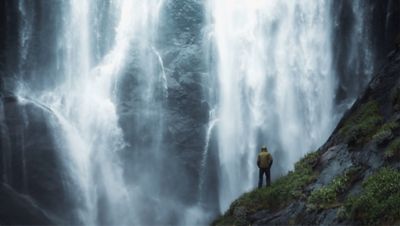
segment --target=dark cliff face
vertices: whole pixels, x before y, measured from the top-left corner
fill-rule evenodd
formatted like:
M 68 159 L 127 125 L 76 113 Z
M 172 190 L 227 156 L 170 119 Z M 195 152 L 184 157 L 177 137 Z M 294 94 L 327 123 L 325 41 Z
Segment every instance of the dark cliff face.
M 334 68 L 337 72 L 338 86 L 336 101 L 339 104 L 346 104 L 351 97 L 358 96 L 360 92 L 364 89 L 370 78 L 370 76 L 379 66 L 383 64 L 386 56 L 393 47 L 393 44 L 400 31 L 400 22 L 399 18 L 400 12 L 400 2 L 391 0 L 375 1 L 371 0 L 354 2 L 343 0 L 333 1 L 332 14 L 334 21 L 334 26 L 332 41 Z M 355 3 L 357 6 L 352 7 Z
M 400 219 L 398 212 L 391 210 L 400 208 L 398 202 L 400 198 L 400 143 L 400 49 L 396 49 L 389 56 L 386 63 L 371 80 L 366 90 L 342 119 L 328 141 L 317 151 L 308 155 L 297 163 L 294 171 L 275 181 L 271 187 L 258 190 L 246 194 L 234 202 L 226 214 L 214 223 L 218 225 L 286 225 L 290 224 L 299 225 L 323 225 L 342 224 L 348 225 L 383 224 L 393 224 Z
M 71 194 L 68 188 L 71 182 L 63 162 L 64 155 L 61 153 L 60 138 L 57 134 L 60 125 L 57 119 L 50 110 L 27 100 L 21 100 L 13 96 L 1 97 L 0 112 L 0 126 L 1 130 L 0 141 L 1 146 L 0 163 L 0 199 L 3 199 L 0 203 L 0 224 L 52 224 L 64 222 L 77 223 L 77 216 L 73 209 L 76 204 L 76 198 L 80 194 Z
M 12 90 L 17 79 L 22 79 L 31 84 L 33 88 L 37 88 L 42 89 L 55 83 L 61 76 L 58 69 L 55 65 L 58 58 L 58 53 L 56 48 L 49 48 L 49 46 L 55 46 L 60 40 L 57 39 L 57 34 L 63 29 L 62 22 L 62 18 L 58 16 L 63 5 L 62 1 L 49 1 L 43 0 L 23 2 L 27 5 L 29 10 L 24 11 L 20 6 L 21 2 L 10 0 L 4 0 L 1 4 L 0 9 L 2 13 L 0 17 L 0 32 L 1 30 L 0 44 L 0 61 L 0 68 L 3 71 L 2 80 L 6 89 Z M 35 67 L 35 65 L 47 65 L 47 67 Z

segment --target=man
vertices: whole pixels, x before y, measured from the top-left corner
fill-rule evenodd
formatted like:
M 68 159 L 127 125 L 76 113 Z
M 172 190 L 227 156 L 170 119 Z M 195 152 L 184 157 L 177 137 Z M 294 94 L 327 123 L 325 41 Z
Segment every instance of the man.
M 270 186 L 270 169 L 272 165 L 273 161 L 271 154 L 268 152 L 267 147 L 263 146 L 261 149 L 261 151 L 258 156 L 257 163 L 258 168 L 259 166 L 259 179 L 258 188 L 262 188 L 263 178 L 264 173 L 266 176 L 266 186 Z

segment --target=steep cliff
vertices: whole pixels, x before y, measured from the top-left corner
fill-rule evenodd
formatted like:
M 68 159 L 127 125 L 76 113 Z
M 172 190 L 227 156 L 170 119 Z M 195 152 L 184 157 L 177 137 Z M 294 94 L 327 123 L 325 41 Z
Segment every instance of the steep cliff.
M 344 116 L 327 142 L 315 152 L 310 153 L 297 163 L 294 170 L 286 175 L 274 181 L 271 187 L 259 189 L 245 194 L 234 202 L 222 217 L 214 221 L 214 225 L 313 225 L 350 224 L 354 225 L 377 224 L 389 224 L 398 223 L 400 218 L 400 118 L 400 48 L 389 54 L 387 62 L 371 80 L 367 89 Z

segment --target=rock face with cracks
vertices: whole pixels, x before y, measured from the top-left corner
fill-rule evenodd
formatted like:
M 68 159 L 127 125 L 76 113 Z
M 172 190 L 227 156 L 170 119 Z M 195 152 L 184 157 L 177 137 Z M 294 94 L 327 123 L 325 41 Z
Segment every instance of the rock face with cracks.
M 61 149 L 59 145 L 60 137 L 54 132 L 59 124 L 54 114 L 47 108 L 28 100 L 23 100 L 11 95 L 7 95 L 0 98 L 0 142 L 1 146 L 0 153 L 0 224 L 38 224 L 45 225 L 67 223 L 76 223 L 76 213 L 73 212 L 77 195 L 68 193 L 69 180 L 62 159 Z

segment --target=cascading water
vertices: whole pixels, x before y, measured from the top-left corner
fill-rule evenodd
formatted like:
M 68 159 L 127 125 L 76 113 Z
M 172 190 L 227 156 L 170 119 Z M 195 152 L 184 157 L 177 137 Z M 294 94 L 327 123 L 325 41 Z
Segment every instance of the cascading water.
M 140 47 L 152 41 L 152 29 L 146 31 L 156 19 L 150 18 L 159 12 L 152 13 L 154 9 L 158 11 L 162 1 L 149 1 L 145 3 L 138 1 L 109 1 L 107 9 L 102 9 L 103 4 L 93 1 L 80 1 L 72 0 L 63 2 L 62 6 L 63 28 L 59 33 L 57 46 L 60 50 L 57 66 L 58 72 L 63 75 L 59 82 L 54 88 L 48 87 L 47 91 L 43 92 L 32 90 L 25 86 L 19 88 L 19 95 L 28 96 L 50 108 L 58 118 L 62 128 L 62 132 L 54 131 L 64 137 L 62 147 L 66 154 L 65 164 L 69 170 L 79 202 L 78 216 L 85 225 L 112 224 L 138 224 L 139 216 L 133 211 L 135 202 L 135 194 L 128 194 L 128 185 L 124 182 L 122 164 L 118 155 L 125 145 L 122 132 L 119 126 L 115 103 L 115 91 L 117 80 L 123 71 L 133 43 Z M 95 24 L 102 19 L 106 20 L 112 27 L 115 20 L 115 34 L 101 24 Z M 23 25 L 24 34 L 29 35 L 30 23 Z M 108 18 L 100 18 L 102 13 L 107 10 L 111 11 Z M 23 36 L 21 40 L 21 48 L 25 47 L 27 37 Z M 20 6 L 22 12 L 30 8 L 24 8 L 25 2 L 21 0 Z M 96 54 L 98 49 L 106 49 L 104 55 Z M 149 93 L 153 93 L 153 85 L 150 80 Z M 108 46 L 106 40 L 114 40 L 113 44 Z M 148 37 L 142 36 L 149 33 Z
M 211 112 L 210 110 L 210 117 L 211 121 L 209 123 L 206 134 L 206 140 L 204 150 L 202 154 L 200 167 L 201 169 L 199 176 L 200 176 L 198 188 L 198 199 L 199 205 L 202 205 L 203 199 L 203 195 L 205 171 L 207 164 L 208 153 L 210 148 L 210 144 L 211 136 L 216 124 L 217 124 L 219 119 L 215 118 L 215 113 L 213 109 Z
M 330 17 L 331 3 L 327 1 L 270 1 L 255 0 L 251 1 L 210 1 L 209 10 L 212 17 L 213 30 L 217 56 L 216 68 L 218 79 L 218 117 L 220 173 L 220 208 L 223 212 L 235 198 L 245 191 L 254 187 L 257 173 L 255 164 L 256 154 L 262 144 L 266 144 L 275 158 L 273 173 L 286 171 L 292 168 L 295 161 L 308 152 L 318 147 L 328 136 L 334 124 L 333 113 L 333 105 L 335 81 L 331 60 L 331 24 Z
M 81 216 L 84 224 L 92 225 L 104 223 L 111 224 L 129 222 L 126 218 L 129 200 L 118 158 L 116 153 L 123 148 L 122 132 L 118 125 L 118 119 L 113 101 L 112 86 L 121 70 L 129 48 L 129 41 L 133 31 L 130 29 L 135 21 L 130 15 L 130 10 L 134 10 L 132 2 L 126 1 L 115 2 L 114 9 L 120 11 L 114 45 L 97 65 L 92 65 L 94 56 L 91 49 L 90 22 L 92 5 L 90 1 L 71 1 L 65 3 L 65 22 L 64 26 L 65 32 L 61 33 L 65 51 L 61 63 L 65 69 L 64 75 L 67 82 L 41 96 L 40 100 L 52 109 L 61 119 L 67 137 L 65 145 L 70 153 L 70 162 L 66 163 L 71 169 L 72 177 L 79 180 L 77 184 L 79 188 L 77 192 L 85 199 Z

